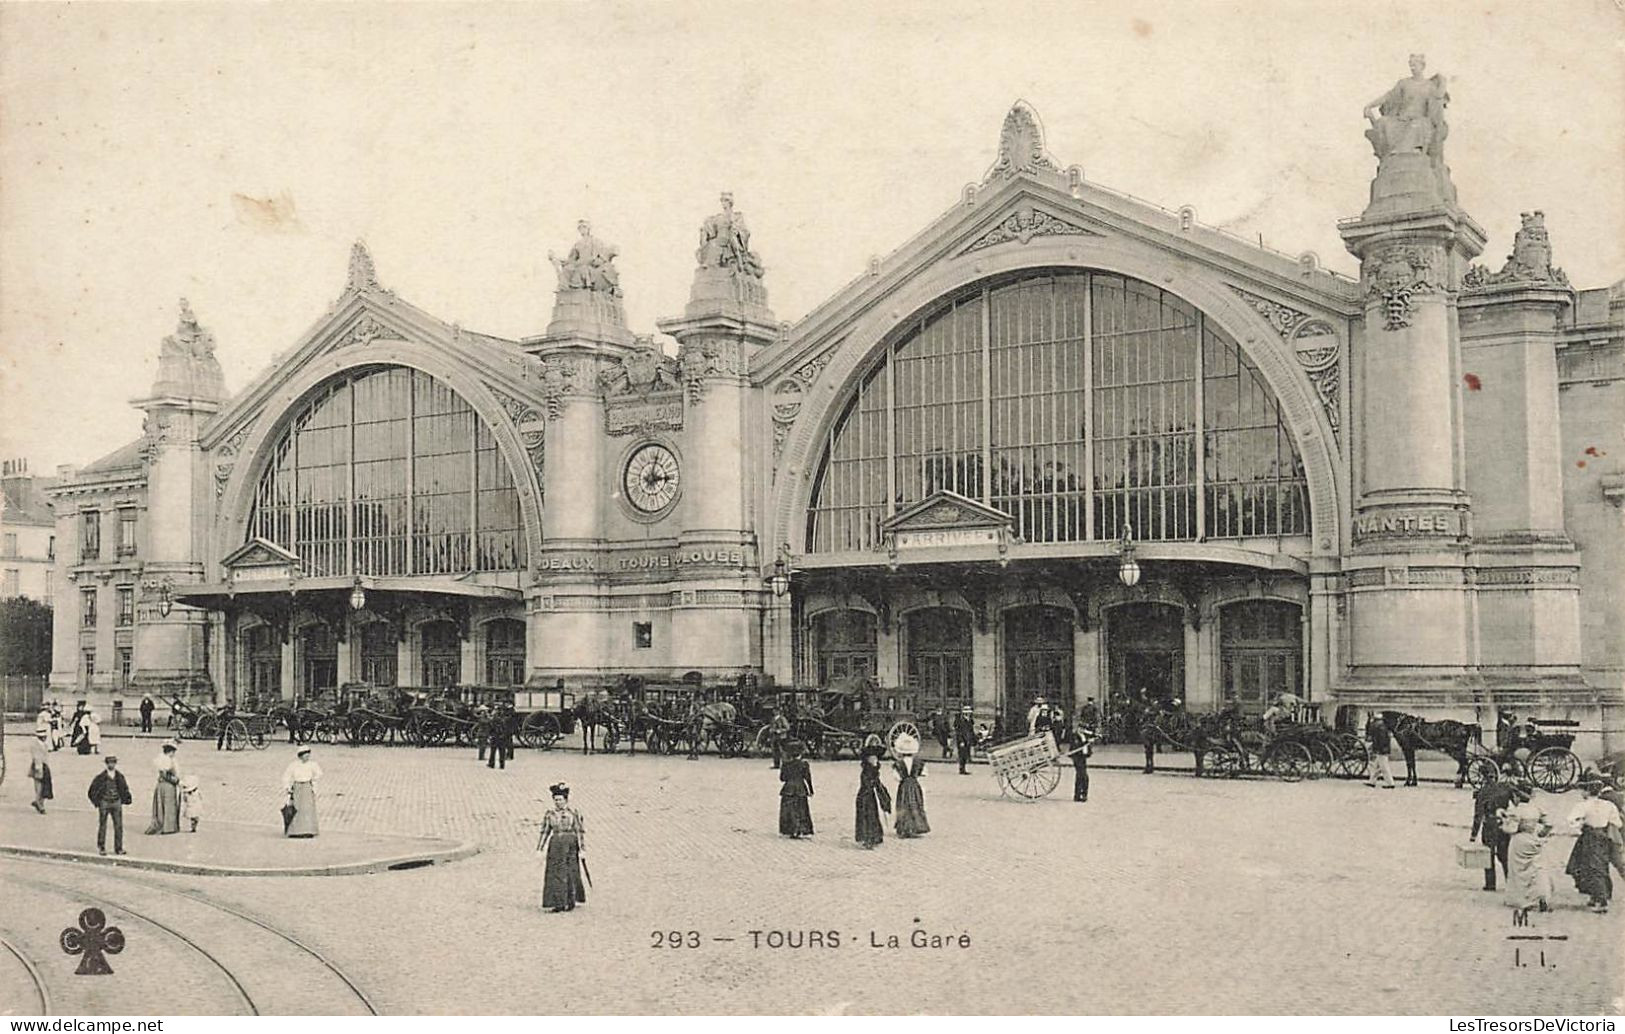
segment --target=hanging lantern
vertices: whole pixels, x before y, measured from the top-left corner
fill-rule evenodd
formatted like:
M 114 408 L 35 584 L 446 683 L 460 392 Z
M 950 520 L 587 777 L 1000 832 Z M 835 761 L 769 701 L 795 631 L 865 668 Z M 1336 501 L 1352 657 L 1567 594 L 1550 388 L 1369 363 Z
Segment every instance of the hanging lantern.
M 358 576 L 349 596 L 349 604 L 352 610 L 360 611 L 365 608 L 367 600 L 366 592 Z
M 1139 583 L 1142 572 L 1139 564 L 1135 558 L 1135 550 L 1132 537 L 1132 527 L 1126 524 L 1119 545 L 1119 559 L 1118 576 L 1124 587 L 1133 588 Z

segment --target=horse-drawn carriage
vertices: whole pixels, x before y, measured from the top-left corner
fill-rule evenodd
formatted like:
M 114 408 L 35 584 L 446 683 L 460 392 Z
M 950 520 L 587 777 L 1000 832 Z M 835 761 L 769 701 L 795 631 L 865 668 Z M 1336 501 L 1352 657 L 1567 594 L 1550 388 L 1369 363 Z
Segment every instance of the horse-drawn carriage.
M 1563 793 L 1578 784 L 1584 765 L 1572 749 L 1575 738 L 1575 722 L 1528 719 L 1521 723 L 1509 722 L 1501 724 L 1496 751 L 1484 748 L 1480 738 L 1467 745 L 1466 781 L 1475 789 L 1504 776 L 1527 777 L 1537 788 L 1554 793 Z
M 241 750 L 251 746 L 259 751 L 267 748 L 275 724 L 273 715 L 250 710 L 233 712 L 225 718 L 221 709 L 206 705 L 192 705 L 178 698 L 171 698 L 169 723 L 176 737 L 205 740 L 219 738 L 222 732 L 221 723 L 225 721 L 226 745 L 233 750 Z
M 808 757 L 833 759 L 846 755 L 858 757 L 866 743 L 878 740 L 889 746 L 901 734 L 908 733 L 923 743 L 926 738 L 918 721 L 914 695 L 906 690 L 881 687 L 868 677 L 854 676 L 836 680 L 823 688 L 801 687 L 782 689 L 775 694 L 776 707 L 790 725 L 786 737 L 801 741 Z M 758 750 L 771 751 L 773 744 L 772 714 L 766 714 L 754 737 Z
M 1155 746 L 1166 746 L 1195 755 L 1195 775 L 1232 778 L 1252 774 L 1267 775 L 1291 781 L 1328 775 L 1350 778 L 1364 777 L 1369 763 L 1369 752 L 1358 736 L 1330 728 L 1317 721 L 1271 721 L 1245 716 L 1233 707 L 1199 715 L 1179 708 L 1150 711 L 1140 716 L 1139 728 L 1147 753 L 1148 772 L 1152 768 Z

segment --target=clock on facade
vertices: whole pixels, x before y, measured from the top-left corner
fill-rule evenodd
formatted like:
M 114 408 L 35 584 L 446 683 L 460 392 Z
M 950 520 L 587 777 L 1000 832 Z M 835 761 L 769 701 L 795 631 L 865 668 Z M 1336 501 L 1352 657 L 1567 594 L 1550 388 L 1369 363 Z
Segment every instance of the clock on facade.
M 626 499 L 635 510 L 643 514 L 656 514 L 668 508 L 674 501 L 678 491 L 680 474 L 678 461 L 669 449 L 657 443 L 649 443 L 637 448 L 628 459 L 623 478 L 623 483 Z

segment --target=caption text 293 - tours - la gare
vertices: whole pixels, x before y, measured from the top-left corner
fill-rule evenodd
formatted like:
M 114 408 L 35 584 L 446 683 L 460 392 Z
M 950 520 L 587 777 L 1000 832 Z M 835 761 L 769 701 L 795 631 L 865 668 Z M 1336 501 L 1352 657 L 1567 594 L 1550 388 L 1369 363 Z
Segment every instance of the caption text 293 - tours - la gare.
M 838 949 L 844 946 L 886 950 L 917 950 L 958 951 L 971 949 L 972 940 L 968 932 L 933 933 L 917 925 L 907 932 L 888 932 L 870 929 L 862 936 L 834 930 L 746 930 L 743 937 L 707 935 L 697 930 L 650 930 L 650 947 L 654 949 L 697 949 L 708 944 L 742 942 L 754 949 L 788 950 L 807 949 Z

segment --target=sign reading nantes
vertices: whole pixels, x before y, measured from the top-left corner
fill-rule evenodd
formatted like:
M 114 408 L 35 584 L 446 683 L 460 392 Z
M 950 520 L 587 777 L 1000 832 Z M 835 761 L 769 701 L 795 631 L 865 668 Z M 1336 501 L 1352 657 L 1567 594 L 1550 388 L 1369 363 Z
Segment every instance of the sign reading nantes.
M 1388 510 L 1355 517 L 1352 525 L 1356 539 L 1393 538 L 1454 538 L 1464 535 L 1462 514 L 1454 509 L 1404 509 Z

